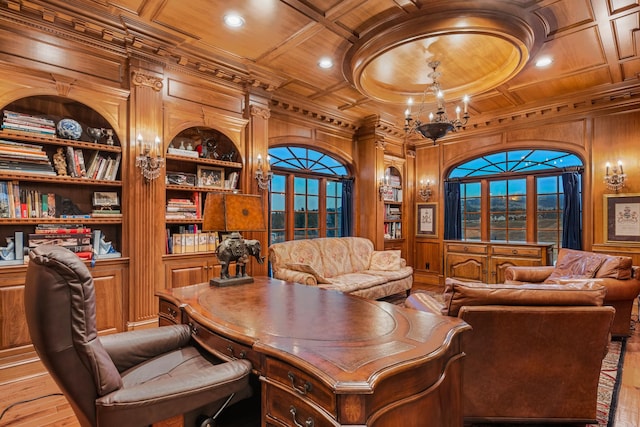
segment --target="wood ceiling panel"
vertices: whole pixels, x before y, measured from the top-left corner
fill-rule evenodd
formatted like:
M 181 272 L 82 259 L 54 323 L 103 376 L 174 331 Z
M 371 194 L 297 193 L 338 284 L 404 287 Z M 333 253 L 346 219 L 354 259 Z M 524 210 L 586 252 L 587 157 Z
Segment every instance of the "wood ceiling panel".
M 606 59 L 596 27 L 589 27 L 584 30 L 568 33 L 563 36 L 552 39 L 543 45 L 535 58 L 513 79 L 508 84 L 509 88 L 514 89 L 533 84 L 549 81 L 555 79 L 562 79 L 567 75 L 589 70 L 606 64 Z M 534 66 L 535 59 L 547 55 L 553 57 L 553 62 L 549 67 L 538 68 Z
M 564 0 L 554 2 L 540 9 L 536 12 L 543 20 L 548 30 L 548 35 L 553 35 L 577 26 L 594 22 L 594 14 L 589 0 Z
M 141 0 L 119 0 L 115 1 L 109 1 L 110 4 L 122 10 L 137 14 L 141 9 L 143 3 L 147 3 L 149 1 Z
M 640 25 L 638 12 L 635 12 L 612 20 L 612 25 L 618 52 L 618 59 L 624 59 L 637 56 L 637 36 Z
M 539 82 L 527 86 L 523 86 L 513 90 L 514 93 L 526 102 L 534 102 L 567 94 L 586 90 L 591 88 L 598 87 L 611 83 L 611 77 L 608 67 L 602 67 L 597 69 L 575 75 L 543 82 Z
M 638 0 L 609 0 L 610 7 L 611 9 L 611 13 L 618 13 L 625 10 L 629 8 L 638 6 L 640 3 Z
M 322 29 L 313 37 L 307 38 L 294 49 L 291 49 L 277 57 L 271 59 L 269 66 L 284 73 L 292 78 L 316 87 L 322 90 L 344 80 L 341 67 L 339 63 L 341 59 L 336 53 L 340 51 L 340 46 L 344 44 L 344 39 L 327 29 Z M 318 66 L 318 61 L 325 56 L 332 58 L 336 64 L 330 69 L 320 69 Z
M 640 59 L 637 58 L 630 61 L 626 61 L 621 65 L 623 74 L 623 80 L 637 80 L 640 76 Z
M 374 18 L 378 22 L 385 19 L 390 19 L 403 12 L 398 6 L 397 2 L 390 0 L 375 0 L 373 1 L 361 0 L 350 2 L 351 9 L 341 11 L 345 14 L 339 17 L 338 22 L 347 28 L 351 28 L 358 33 L 364 33 L 367 27 L 369 27 Z
M 154 22 L 180 32 L 199 41 L 203 44 L 254 61 L 281 44 L 311 22 L 309 18 L 282 2 L 272 0 L 221 2 L 199 1 L 189 2 L 189 7 L 185 7 L 185 3 L 180 1 L 167 1 L 154 18 Z M 233 11 L 241 14 L 245 20 L 245 26 L 238 29 L 232 29 L 225 26 L 222 20 L 223 16 Z

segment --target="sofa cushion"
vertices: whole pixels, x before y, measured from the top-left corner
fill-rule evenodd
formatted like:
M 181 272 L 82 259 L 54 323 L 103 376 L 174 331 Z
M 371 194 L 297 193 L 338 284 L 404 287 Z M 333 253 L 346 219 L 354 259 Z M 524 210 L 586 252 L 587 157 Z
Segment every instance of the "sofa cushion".
M 457 316 L 461 306 L 500 305 L 539 306 L 602 306 L 606 293 L 606 288 L 596 283 L 586 282 L 562 285 L 546 284 L 526 284 L 520 285 L 488 284 L 472 282 L 462 282 L 448 277 L 445 282 L 444 303 L 442 314 L 453 316 Z
M 358 290 L 366 289 L 387 282 L 386 278 L 380 276 L 376 276 L 363 273 L 347 273 L 332 278 L 328 278 L 329 284 L 319 285 L 319 287 L 332 289 L 348 293 Z
M 633 261 L 631 257 L 605 255 L 604 262 L 598 270 L 595 277 L 598 278 L 612 278 L 622 280 L 629 280 L 632 276 L 632 263 Z
M 300 263 L 289 263 L 285 266 L 292 270 L 307 273 L 313 275 L 315 278 L 317 283 L 319 284 L 330 283 L 327 279 L 318 272 L 316 271 L 314 267 L 308 264 Z
M 371 255 L 371 262 L 370 260 L 369 270 L 381 270 L 386 271 L 399 270 L 401 267 L 401 250 L 385 250 L 383 251 L 373 251 Z
M 543 283 L 553 283 L 558 279 L 581 278 L 593 278 L 604 261 L 603 257 L 597 254 L 579 251 L 568 253 L 558 260 L 554 269 L 548 278 Z
M 413 272 L 412 267 L 404 266 L 396 270 L 367 270 L 363 271 L 363 273 L 375 276 L 383 277 L 386 280 L 397 280 L 402 279 L 406 277 L 412 276 Z
M 351 260 L 349 247 L 345 239 L 337 238 L 319 238 L 314 240 L 321 254 L 321 262 L 323 266 L 323 273 L 326 278 L 336 277 L 342 274 L 349 273 L 354 271 Z

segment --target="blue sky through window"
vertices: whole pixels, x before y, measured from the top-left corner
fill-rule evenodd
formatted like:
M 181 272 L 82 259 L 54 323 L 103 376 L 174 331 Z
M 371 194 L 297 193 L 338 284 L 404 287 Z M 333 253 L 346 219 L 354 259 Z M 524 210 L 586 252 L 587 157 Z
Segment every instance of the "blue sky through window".
M 582 161 L 575 155 L 570 153 L 548 150 L 515 150 L 482 156 L 462 164 L 452 170 L 448 178 L 454 178 L 477 177 L 501 174 L 507 172 L 518 172 L 523 173 L 566 168 L 571 167 L 582 166 Z

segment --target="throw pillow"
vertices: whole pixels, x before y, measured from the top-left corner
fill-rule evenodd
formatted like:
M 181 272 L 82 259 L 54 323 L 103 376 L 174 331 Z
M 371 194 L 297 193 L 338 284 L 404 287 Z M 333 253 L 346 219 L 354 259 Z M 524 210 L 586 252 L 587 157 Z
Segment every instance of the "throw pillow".
M 308 264 L 298 263 L 291 263 L 286 265 L 286 267 L 292 270 L 303 272 L 310 274 L 314 276 L 318 284 L 325 284 L 330 283 L 328 280 L 315 270 L 312 266 Z
M 559 279 L 578 278 L 593 278 L 604 261 L 603 257 L 596 255 L 592 255 L 583 252 L 577 253 L 572 252 L 567 254 L 559 261 L 551 274 L 543 283 L 553 283 Z
M 385 250 L 383 251 L 373 251 L 371 257 L 369 268 L 371 270 L 384 270 L 388 271 L 395 270 L 399 270 L 401 267 L 401 250 Z

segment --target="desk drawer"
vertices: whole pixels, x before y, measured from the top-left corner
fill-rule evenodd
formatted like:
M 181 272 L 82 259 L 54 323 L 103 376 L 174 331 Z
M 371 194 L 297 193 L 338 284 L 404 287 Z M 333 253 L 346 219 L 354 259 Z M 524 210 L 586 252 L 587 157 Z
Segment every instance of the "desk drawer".
M 225 360 L 240 359 L 246 359 L 251 362 L 254 370 L 260 372 L 261 368 L 261 360 L 260 355 L 249 346 L 237 342 L 216 334 L 192 319 L 188 320 L 192 328 L 192 333 L 193 339 L 213 354 Z
M 305 398 L 283 389 L 278 385 L 271 384 L 267 383 L 263 383 L 263 401 L 265 404 L 264 412 L 267 420 L 277 421 L 277 425 L 311 427 L 338 427 L 340 424 L 319 408 Z
M 274 359 L 268 358 L 265 363 L 265 367 L 264 376 L 270 380 L 279 383 L 286 390 L 297 396 L 313 401 L 335 417 L 337 417 L 335 393 L 323 383 L 312 376 L 284 362 Z
M 159 302 L 159 316 L 161 320 L 167 321 L 166 325 L 167 324 L 177 324 L 181 323 L 181 309 L 174 304 L 162 299 Z
M 492 253 L 496 255 L 512 256 L 533 257 L 540 258 L 542 255 L 542 249 L 539 247 L 529 247 L 507 246 L 492 246 Z

